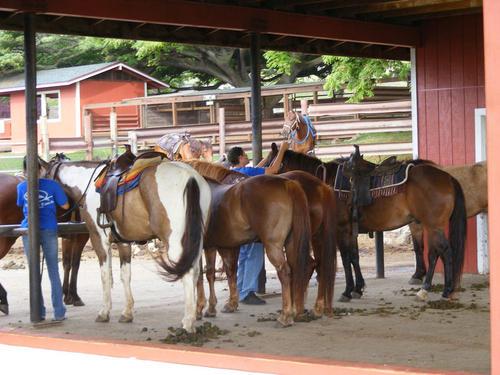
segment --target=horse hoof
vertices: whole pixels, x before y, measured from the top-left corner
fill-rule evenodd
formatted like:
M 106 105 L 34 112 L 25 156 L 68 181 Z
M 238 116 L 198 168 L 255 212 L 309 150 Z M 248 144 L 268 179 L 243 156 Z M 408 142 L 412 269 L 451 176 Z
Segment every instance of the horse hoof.
M 204 315 L 204 317 L 209 318 L 215 318 L 216 316 L 216 311 L 211 311 L 207 310 Z
M 196 320 L 198 321 L 202 320 L 203 316 L 204 315 L 200 312 L 201 313 L 196 313 Z
M 133 321 L 133 317 L 125 316 L 126 315 L 121 315 L 119 319 L 119 323 L 131 323 Z
M 343 293 L 338 300 L 338 302 L 350 302 L 351 300 L 351 298 L 346 296 Z
M 84 306 L 85 306 L 84 302 L 80 299 L 76 299 L 73 304 L 73 306 L 77 307 Z
M 289 317 L 290 318 L 285 318 L 279 317 L 275 325 L 276 328 L 284 328 L 289 327 L 293 325 L 293 319 Z
M 225 313 L 233 313 L 238 309 L 228 304 L 227 304 L 223 307 L 222 312 Z
M 417 292 L 416 296 L 417 300 L 424 301 L 426 301 L 428 298 L 428 291 L 424 289 L 420 289 L 419 292 Z
M 95 322 L 100 323 L 106 323 L 110 321 L 109 315 L 104 316 L 98 315 L 95 320 Z
M 352 298 L 355 299 L 361 299 L 362 295 L 362 293 L 355 291 L 353 292 L 352 293 Z
M 422 280 L 417 278 L 412 277 L 408 282 L 409 285 L 420 285 L 422 284 Z
M 1 312 L 6 315 L 9 315 L 9 305 L 7 304 L 0 304 L 0 312 Z

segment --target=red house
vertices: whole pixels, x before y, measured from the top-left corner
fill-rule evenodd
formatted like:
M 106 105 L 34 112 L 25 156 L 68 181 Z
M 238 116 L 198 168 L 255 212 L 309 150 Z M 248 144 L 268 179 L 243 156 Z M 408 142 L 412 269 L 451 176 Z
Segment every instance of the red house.
M 150 76 L 119 62 L 105 63 L 38 71 L 37 76 L 37 88 L 38 114 L 47 118 L 49 137 L 81 137 L 83 130 L 83 106 L 88 104 L 117 101 L 128 98 L 146 96 L 149 89 L 159 89 L 169 87 L 164 83 Z M 0 139 L 9 139 L 13 144 L 25 142 L 25 103 L 24 94 L 25 88 L 24 73 L 12 76 L 0 78 L 0 103 L 4 103 L 0 123 Z M 139 115 L 138 108 L 120 108 L 120 115 L 126 115 L 133 120 L 129 122 L 130 127 L 139 126 Z M 10 103 L 10 113 L 5 109 L 6 103 Z

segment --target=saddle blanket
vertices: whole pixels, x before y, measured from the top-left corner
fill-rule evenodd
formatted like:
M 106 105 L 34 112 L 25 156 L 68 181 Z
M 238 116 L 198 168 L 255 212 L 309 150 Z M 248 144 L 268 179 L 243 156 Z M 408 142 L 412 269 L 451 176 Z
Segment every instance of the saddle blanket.
M 372 198 L 387 197 L 400 193 L 404 190 L 404 185 L 407 181 L 410 168 L 415 165 L 411 164 L 401 164 L 400 168 L 394 172 L 370 177 L 370 186 L 369 188 Z M 350 177 L 343 174 L 343 165 L 340 165 L 336 174 L 334 186 L 334 190 L 339 198 L 343 200 L 349 199 L 351 191 L 351 186 Z
M 117 188 L 117 195 L 122 195 L 129 191 L 130 191 L 137 187 L 139 184 L 142 173 L 145 169 L 140 169 L 142 170 L 137 170 L 127 174 L 119 181 Z M 96 193 L 97 192 L 101 193 L 101 188 L 105 185 L 106 181 L 106 174 L 101 175 L 95 182 Z

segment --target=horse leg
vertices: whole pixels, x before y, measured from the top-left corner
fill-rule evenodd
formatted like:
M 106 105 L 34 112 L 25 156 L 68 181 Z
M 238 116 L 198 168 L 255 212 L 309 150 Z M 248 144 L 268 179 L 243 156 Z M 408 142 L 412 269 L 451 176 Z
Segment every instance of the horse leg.
M 130 244 L 124 243 L 119 243 L 118 247 L 120 259 L 121 279 L 124 290 L 125 296 L 126 301 L 125 306 L 119 319 L 119 323 L 129 323 L 133 321 L 133 314 L 134 300 L 132 295 L 130 283 L 131 281 L 131 248 Z
M 71 259 L 71 273 L 69 287 L 69 294 L 73 301 L 73 306 L 83 306 L 85 305 L 79 296 L 77 292 L 77 286 L 78 274 L 81 260 L 81 256 L 86 243 L 87 243 L 89 236 L 86 234 L 79 234 L 72 236 Z
M 62 243 L 62 260 L 64 273 L 62 289 L 63 289 L 64 301 L 65 305 L 73 305 L 74 302 L 73 298 L 70 294 L 69 280 L 71 271 L 71 251 L 72 253 L 71 244 L 71 240 L 67 238 L 62 238 L 61 245 Z
M 416 268 L 415 272 L 409 281 L 409 285 L 418 285 L 422 283 L 422 280 L 426 273 L 426 268 L 424 260 L 423 227 L 421 224 L 415 222 L 408 224 L 411 232 L 414 252 L 415 252 L 416 264 Z
M 237 270 L 238 266 L 239 246 L 238 248 L 226 249 L 220 249 L 219 252 L 224 263 L 224 267 L 226 274 L 228 282 L 229 290 L 229 299 L 226 303 L 222 311 L 225 313 L 232 313 L 237 311 L 239 303 L 239 292 L 237 286 Z
M 351 262 L 354 269 L 356 280 L 354 291 L 352 293 L 352 298 L 358 299 L 362 297 L 365 286 L 365 282 L 361 270 L 359 262 L 359 251 L 357 243 L 352 247 L 351 256 Z
M 315 303 L 313 310 L 313 314 L 317 317 L 321 317 L 323 315 L 325 308 L 325 303 L 327 303 L 327 287 L 325 281 L 325 276 L 321 269 L 322 260 L 322 256 L 324 249 L 321 239 L 316 236 L 313 236 L 312 240 L 315 267 L 317 275 L 318 284 L 318 288 L 317 295 Z M 312 275 L 312 271 L 307 279 L 309 280 Z
M 110 311 L 112 306 L 111 291 L 113 281 L 112 280 L 112 270 L 111 266 L 112 258 L 111 248 L 109 243 L 106 243 L 107 251 L 96 251 L 100 265 L 102 287 L 103 289 L 103 306 L 99 312 L 95 320 L 97 322 L 109 322 L 110 318 Z M 100 245 L 101 239 L 99 238 L 95 241 L 93 241 L 94 250 L 96 247 L 94 244 L 99 243 Z
M 428 270 L 421 288 L 417 294 L 417 298 L 423 301 L 427 300 L 428 294 L 430 290 L 432 285 L 432 281 L 435 269 L 436 264 L 438 259 L 439 249 L 439 242 L 436 241 L 436 237 L 437 233 L 434 231 L 429 233 L 428 240 L 429 249 L 428 260 Z
M 185 304 L 184 316 L 182 320 L 183 328 L 188 332 L 192 333 L 195 331 L 194 327 L 194 323 L 196 319 L 196 301 L 195 297 L 196 289 L 195 280 L 197 280 L 200 272 L 199 266 L 200 262 L 196 261 L 193 266 L 182 278 L 183 286 L 184 286 Z
M 209 286 L 209 307 L 205 313 L 205 317 L 215 317 L 217 313 L 216 307 L 217 301 L 215 290 L 215 272 L 216 252 L 215 248 L 205 249 L 206 269 L 206 278 L 208 282 Z
M 339 302 L 349 302 L 352 298 L 352 292 L 354 289 L 354 280 L 352 272 L 351 263 L 351 248 L 348 240 L 345 239 L 343 235 L 340 235 L 339 242 L 338 244 L 343 264 L 346 282 L 346 287 L 344 291 L 339 299 Z
M 3 314 L 8 315 L 9 313 L 9 307 L 7 297 L 7 292 L 4 288 L 0 282 L 0 312 L 5 313 Z
M 206 297 L 204 289 L 203 280 L 203 270 L 202 259 L 200 256 L 200 262 L 199 268 L 200 266 L 200 271 L 198 276 L 197 285 L 196 290 L 197 288 L 197 299 L 196 316 L 196 320 L 200 320 L 202 319 L 203 309 L 205 308 L 206 304 Z
M 264 245 L 268 258 L 275 268 L 276 268 L 278 277 L 281 283 L 282 289 L 282 310 L 280 315 L 277 320 L 281 325 L 283 327 L 291 326 L 293 323 L 293 317 L 291 285 L 291 270 L 289 265 L 285 258 L 281 245 L 276 245 L 275 243 L 265 242 Z

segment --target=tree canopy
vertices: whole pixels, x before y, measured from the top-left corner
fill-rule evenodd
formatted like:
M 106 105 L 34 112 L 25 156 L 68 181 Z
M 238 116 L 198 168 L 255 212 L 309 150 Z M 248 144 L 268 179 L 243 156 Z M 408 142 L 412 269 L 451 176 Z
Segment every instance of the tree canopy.
M 38 69 L 48 69 L 115 61 L 120 61 L 169 84 L 173 90 L 186 89 L 211 89 L 226 84 L 236 87 L 250 86 L 250 56 L 249 49 L 241 49 L 190 45 L 174 43 L 125 40 L 48 34 L 37 34 L 37 61 Z M 373 94 L 373 87 L 378 81 L 386 79 L 407 79 L 409 71 L 409 63 L 397 61 L 311 55 L 272 51 L 266 51 L 261 54 L 262 80 L 263 84 L 278 84 L 300 82 L 306 80 L 325 80 L 325 88 L 331 95 L 346 90 L 353 93 L 351 101 L 358 101 Z M 5 75 L 22 72 L 24 67 L 23 44 L 23 34 L 18 32 L 0 31 L 0 74 Z

